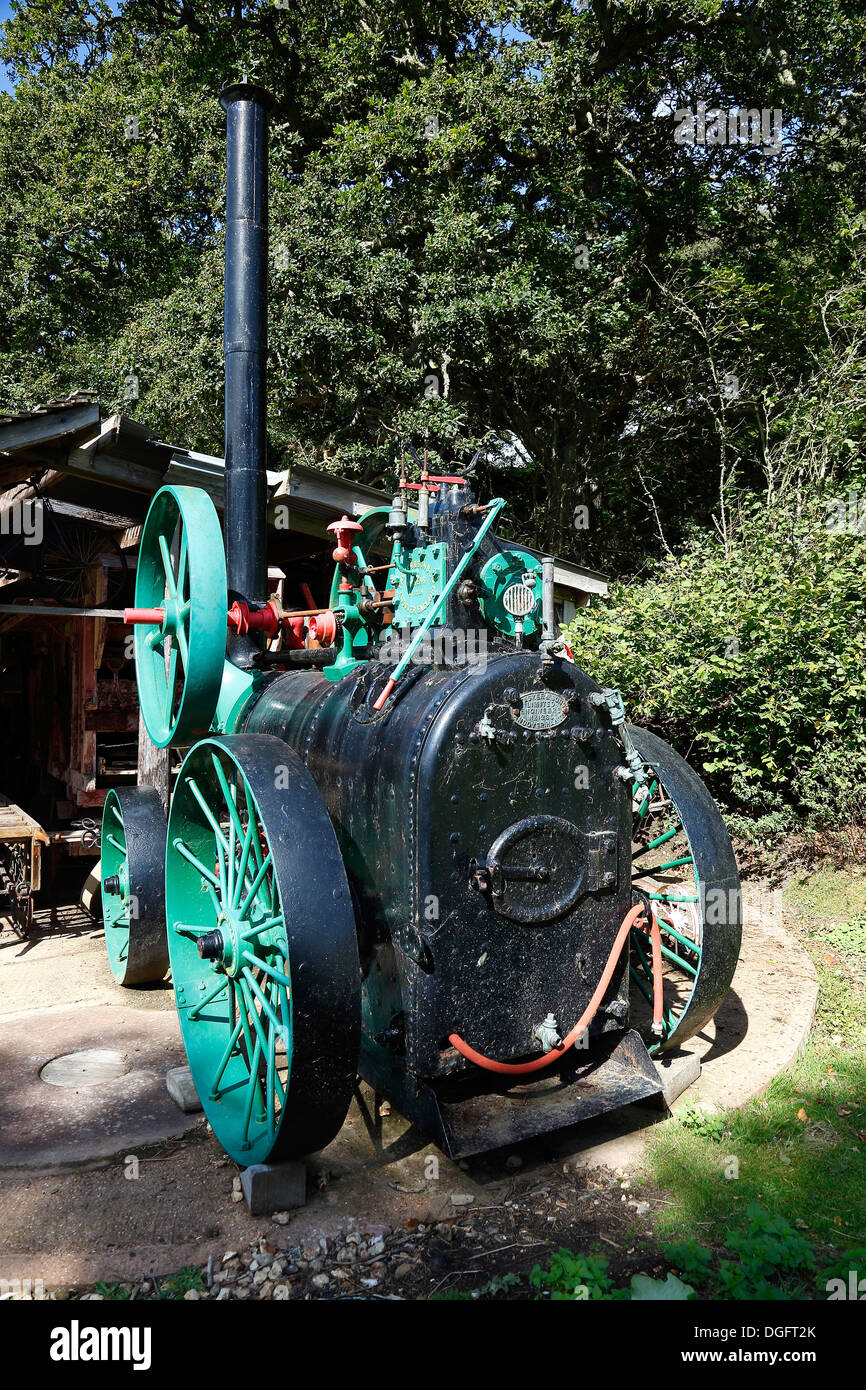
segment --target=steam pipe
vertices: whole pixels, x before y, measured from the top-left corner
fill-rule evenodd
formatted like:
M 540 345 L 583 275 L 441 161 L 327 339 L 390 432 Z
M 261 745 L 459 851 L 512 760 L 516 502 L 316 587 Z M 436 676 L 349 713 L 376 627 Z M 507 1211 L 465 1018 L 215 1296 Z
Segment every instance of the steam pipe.
M 225 369 L 225 474 L 224 529 L 229 590 L 251 603 L 262 603 L 267 599 L 266 542 L 266 443 L 268 192 L 267 112 L 274 100 L 264 88 L 245 81 L 224 87 L 219 98 L 227 117 L 224 339 Z M 238 665 L 249 665 L 259 643 L 248 635 L 229 637 L 229 653 Z
M 542 639 L 540 643 L 540 650 L 542 661 L 542 669 L 551 667 L 553 659 L 552 652 L 557 643 L 557 626 L 555 620 L 554 597 L 554 583 L 555 561 L 553 556 L 543 556 L 542 561 Z

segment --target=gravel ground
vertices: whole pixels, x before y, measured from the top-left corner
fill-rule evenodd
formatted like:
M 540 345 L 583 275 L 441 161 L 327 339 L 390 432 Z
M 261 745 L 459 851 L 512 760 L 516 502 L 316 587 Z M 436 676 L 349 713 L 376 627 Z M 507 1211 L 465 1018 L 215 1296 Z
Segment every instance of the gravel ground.
M 50 1291 L 48 1297 L 87 1299 L 110 1297 L 126 1299 L 182 1298 L 188 1301 L 347 1299 L 422 1300 L 454 1290 L 483 1294 L 494 1275 L 525 1274 L 559 1247 L 603 1252 L 622 1275 L 656 1270 L 662 1266 L 650 1230 L 652 1209 L 663 1202 L 662 1194 L 636 1199 L 625 1171 L 577 1170 L 566 1164 L 540 1181 L 519 1174 L 516 1154 L 510 1161 L 513 1173 L 499 1202 L 481 1206 L 473 1193 L 451 1193 L 452 1216 L 429 1223 L 411 1217 L 402 1227 L 390 1228 L 350 1220 L 328 1236 L 308 1236 L 303 1244 L 295 1244 L 290 1231 L 294 1213 L 273 1213 L 268 1231 L 241 1248 L 229 1248 L 200 1268 L 198 1279 L 191 1268 L 169 1279 L 150 1278 L 115 1285 Z

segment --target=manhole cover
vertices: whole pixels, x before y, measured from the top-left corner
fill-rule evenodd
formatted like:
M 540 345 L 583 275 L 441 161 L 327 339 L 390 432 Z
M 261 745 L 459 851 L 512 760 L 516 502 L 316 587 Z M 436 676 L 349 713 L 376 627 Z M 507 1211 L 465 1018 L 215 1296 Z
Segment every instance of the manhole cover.
M 117 1078 L 129 1071 L 130 1067 L 121 1053 L 109 1050 L 91 1049 L 64 1055 L 53 1059 L 44 1066 L 40 1074 L 42 1080 L 49 1084 L 62 1087 L 77 1087 L 97 1085 Z

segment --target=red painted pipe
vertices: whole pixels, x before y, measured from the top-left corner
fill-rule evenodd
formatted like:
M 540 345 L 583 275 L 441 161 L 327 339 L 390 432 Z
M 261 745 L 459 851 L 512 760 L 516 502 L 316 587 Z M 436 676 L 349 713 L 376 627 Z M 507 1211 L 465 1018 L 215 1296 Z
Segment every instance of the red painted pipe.
M 145 624 L 163 626 L 165 615 L 163 608 L 124 608 L 123 622 L 128 625 Z

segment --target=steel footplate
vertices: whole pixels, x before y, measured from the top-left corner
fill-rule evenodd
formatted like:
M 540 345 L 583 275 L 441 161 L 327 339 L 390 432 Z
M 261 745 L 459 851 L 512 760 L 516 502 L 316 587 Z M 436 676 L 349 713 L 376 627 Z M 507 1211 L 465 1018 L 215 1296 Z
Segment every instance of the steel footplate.
M 612 1044 L 601 1042 L 589 1053 L 571 1049 L 559 1067 L 529 1082 L 508 1087 L 477 1074 L 434 1085 L 416 1081 L 393 1062 L 386 1052 L 364 1036 L 360 1066 L 361 1076 L 454 1159 L 511 1145 L 662 1094 L 660 1077 L 638 1032 L 630 1029 Z

